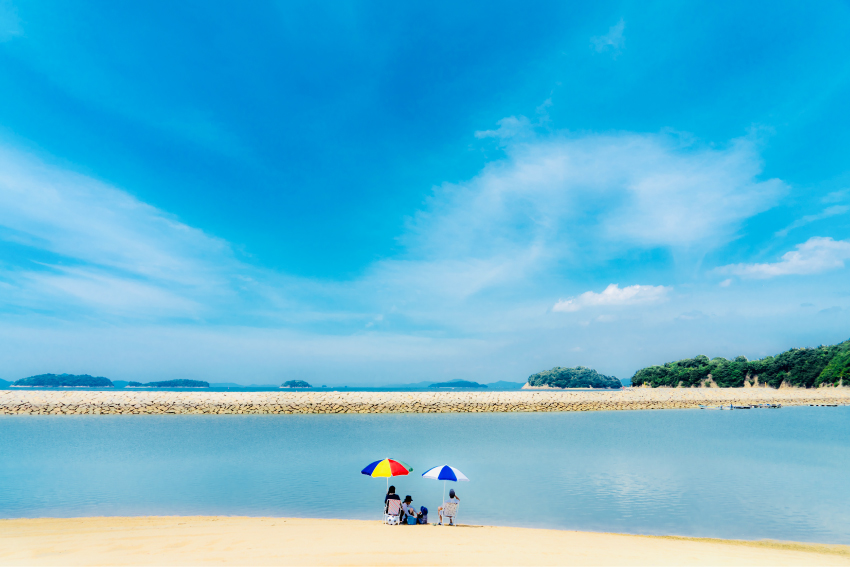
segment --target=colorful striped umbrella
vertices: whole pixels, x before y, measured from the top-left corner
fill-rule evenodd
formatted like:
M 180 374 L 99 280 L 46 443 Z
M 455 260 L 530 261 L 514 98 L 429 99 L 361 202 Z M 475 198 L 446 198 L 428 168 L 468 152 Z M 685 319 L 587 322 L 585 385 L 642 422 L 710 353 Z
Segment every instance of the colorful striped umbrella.
M 371 463 L 360 472 L 364 475 L 375 477 L 386 477 L 388 486 L 388 478 L 394 476 L 405 476 L 414 471 L 413 468 L 401 461 L 393 459 L 385 459 Z
M 455 468 L 448 465 L 440 466 L 434 467 L 422 474 L 422 477 L 437 480 L 444 480 L 443 495 L 443 502 L 445 502 L 445 485 L 446 481 L 451 481 L 455 482 L 460 481 L 470 481 L 462 472 Z

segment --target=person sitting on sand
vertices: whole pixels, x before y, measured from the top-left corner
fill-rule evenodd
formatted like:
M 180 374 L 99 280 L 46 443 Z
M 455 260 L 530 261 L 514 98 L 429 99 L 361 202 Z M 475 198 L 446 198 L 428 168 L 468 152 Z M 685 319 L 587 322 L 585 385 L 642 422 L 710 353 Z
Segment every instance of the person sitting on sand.
M 438 507 L 439 524 L 442 525 L 443 519 L 443 511 L 446 504 L 454 503 L 459 505 L 459 496 L 458 498 L 454 489 L 450 489 L 449 496 L 449 500 L 445 502 L 442 506 Z M 450 521 L 450 525 L 454 525 L 452 521 Z
M 395 486 L 389 486 L 387 495 L 385 497 L 385 514 L 388 509 L 388 500 L 400 500 L 400 498 L 395 492 Z
M 412 504 L 412 497 L 409 495 L 407 495 L 404 500 L 402 504 L 402 509 L 403 513 L 401 521 L 402 523 L 406 523 L 408 517 L 412 517 L 417 520 L 419 515 L 415 508 Z

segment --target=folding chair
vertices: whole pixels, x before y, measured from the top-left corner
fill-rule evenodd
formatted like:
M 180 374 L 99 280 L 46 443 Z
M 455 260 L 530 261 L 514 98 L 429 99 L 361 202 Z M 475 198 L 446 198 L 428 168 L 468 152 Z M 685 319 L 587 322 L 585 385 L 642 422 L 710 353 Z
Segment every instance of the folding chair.
M 391 499 L 387 501 L 387 507 L 384 516 L 384 523 L 391 525 L 399 525 L 399 518 L 401 510 L 401 504 L 400 500 Z
M 442 517 L 442 521 L 444 526 L 448 520 L 450 526 L 455 524 L 454 520 L 456 516 L 459 503 L 455 502 L 447 502 L 443 504 Z

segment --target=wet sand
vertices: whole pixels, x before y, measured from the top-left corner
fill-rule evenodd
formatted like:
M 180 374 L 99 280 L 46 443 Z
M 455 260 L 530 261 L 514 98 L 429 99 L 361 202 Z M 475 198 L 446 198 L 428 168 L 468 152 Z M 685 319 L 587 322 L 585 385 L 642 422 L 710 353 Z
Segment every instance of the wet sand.
M 226 517 L 116 517 L 100 518 L 0 520 L 0 565 L 515 565 L 850 565 L 850 546 L 643 536 L 553 530 L 474 526 L 441 527 L 433 526 L 386 526 L 377 521 Z

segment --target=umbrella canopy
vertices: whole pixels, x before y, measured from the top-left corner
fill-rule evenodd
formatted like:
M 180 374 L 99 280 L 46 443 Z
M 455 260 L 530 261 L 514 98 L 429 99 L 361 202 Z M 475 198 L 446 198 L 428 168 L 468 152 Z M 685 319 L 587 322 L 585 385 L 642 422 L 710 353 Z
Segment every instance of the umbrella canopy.
M 390 459 L 384 459 L 372 463 L 366 466 L 361 472 L 362 474 L 373 477 L 383 477 L 404 476 L 413 471 L 412 467 L 401 461 Z
M 425 478 L 444 481 L 443 488 L 443 503 L 445 500 L 445 493 L 446 481 L 451 481 L 455 482 L 460 481 L 470 481 L 462 472 L 455 468 L 448 465 L 443 465 L 441 466 L 434 467 L 421 475 Z
M 470 481 L 462 472 L 455 468 L 447 465 L 439 466 L 430 469 L 421 475 L 425 478 L 438 480 L 459 481 Z

